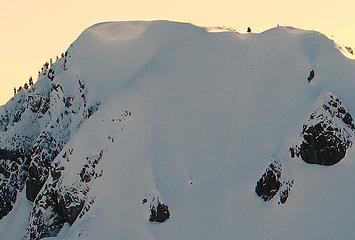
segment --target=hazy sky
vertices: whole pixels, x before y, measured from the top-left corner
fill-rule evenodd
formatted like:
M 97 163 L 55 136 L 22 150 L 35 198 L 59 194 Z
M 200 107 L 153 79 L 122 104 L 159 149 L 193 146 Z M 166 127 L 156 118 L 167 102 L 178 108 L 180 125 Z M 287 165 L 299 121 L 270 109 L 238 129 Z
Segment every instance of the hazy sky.
M 36 80 L 37 72 L 44 62 L 66 50 L 70 43 L 74 41 L 83 30 L 96 22 L 119 20 L 147 20 L 164 19 L 189 22 L 199 25 L 208 26 L 226 26 L 234 28 L 239 32 L 244 32 L 249 25 L 254 32 L 259 32 L 278 25 L 290 25 L 301 28 L 317 30 L 328 35 L 344 45 L 355 47 L 355 0 L 340 0 L 336 1 L 320 0 L 295 0 L 291 1 L 285 0 L 249 0 L 245 1 L 235 0 L 176 0 L 172 1 L 164 0 L 102 0 L 98 1 L 86 0 L 61 0 L 57 1 L 45 0 L 0 0 L 0 54 L 0 105 L 8 100 L 13 94 L 13 87 L 23 85 L 32 74 Z

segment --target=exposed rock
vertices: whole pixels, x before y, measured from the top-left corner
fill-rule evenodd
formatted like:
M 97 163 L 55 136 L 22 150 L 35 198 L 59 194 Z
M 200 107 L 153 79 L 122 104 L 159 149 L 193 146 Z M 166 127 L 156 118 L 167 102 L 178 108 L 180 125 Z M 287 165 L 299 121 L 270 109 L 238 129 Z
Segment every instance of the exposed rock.
M 315 75 L 314 72 L 314 70 L 311 70 L 307 79 L 309 83 L 310 82 L 311 82 Z
M 76 174 L 77 178 L 71 185 L 65 185 L 62 178 L 63 174 L 62 172 L 66 170 L 64 166 L 59 164 L 69 162 L 74 150 L 69 148 L 61 157 L 60 161 L 53 163 L 49 176 L 41 191 L 35 199 L 34 205 L 30 213 L 30 223 L 27 228 L 26 233 L 23 239 L 28 240 L 40 239 L 46 237 L 53 237 L 57 235 L 63 227 L 65 223 L 72 225 L 76 220 L 76 219 L 81 217 L 89 210 L 93 203 L 93 199 L 88 194 L 90 187 L 94 180 L 102 175 L 102 172 L 97 170 L 97 166 L 103 156 L 103 151 L 86 157 L 87 163 L 80 172 Z
M 348 52 L 353 55 L 354 55 L 354 52 L 352 48 L 350 47 L 345 47 Z
M 158 204 L 155 206 L 151 206 L 150 211 L 150 216 L 149 220 L 150 222 L 154 222 L 161 223 L 166 221 L 170 217 L 170 213 L 167 205 L 160 203 L 158 199 Z
M 166 221 L 166 220 L 170 218 L 170 212 L 168 207 L 162 200 L 159 192 L 157 189 L 153 189 L 143 200 L 143 204 L 144 204 L 149 201 L 149 219 L 148 217 L 149 222 L 156 223 L 162 223 Z
M 280 204 L 284 204 L 287 200 L 291 189 L 294 183 L 294 180 L 287 180 L 283 182 L 279 192 L 279 196 L 280 198 L 278 203 Z
M 280 188 L 281 184 L 280 180 L 281 176 L 281 171 L 282 171 L 280 162 L 274 161 L 267 167 L 264 173 L 259 180 L 256 185 L 255 190 L 256 194 L 265 201 L 265 202 L 270 200 L 276 195 Z
M 0 219 L 7 215 L 12 209 L 16 201 L 17 192 L 23 189 L 24 183 L 29 162 L 29 154 L 24 152 L 23 150 L 19 151 L 18 150 L 0 149 L 0 204 Z
M 78 217 L 84 206 L 84 199 L 81 198 L 80 195 L 79 189 L 72 187 L 72 188 L 64 190 L 62 193 L 58 198 L 58 203 L 56 211 L 58 215 L 63 217 L 64 221 L 72 225 Z
M 299 153 L 302 159 L 307 163 L 323 165 L 332 165 L 337 163 L 343 159 L 346 153 L 347 148 L 351 146 L 352 142 L 351 139 L 353 135 L 354 125 L 352 121 L 352 117 L 350 114 L 342 104 L 338 98 L 336 98 L 329 93 L 325 98 L 324 104 L 312 113 L 307 123 L 303 126 L 303 130 L 301 134 L 303 140 L 299 148 Z
M 63 146 L 63 143 L 59 142 L 54 138 L 49 130 L 42 133 L 37 139 L 34 145 L 34 147 L 31 164 L 29 168 L 29 174 L 28 179 L 26 183 L 26 196 L 28 200 L 33 201 L 44 184 L 48 176 L 50 166 L 55 157 L 59 154 Z

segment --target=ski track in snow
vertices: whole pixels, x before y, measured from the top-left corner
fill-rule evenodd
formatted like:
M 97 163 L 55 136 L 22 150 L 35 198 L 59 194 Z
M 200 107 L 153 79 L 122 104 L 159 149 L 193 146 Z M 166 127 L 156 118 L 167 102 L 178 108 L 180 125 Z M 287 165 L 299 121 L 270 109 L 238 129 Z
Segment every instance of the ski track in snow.
M 232 232 L 233 227 L 232 212 L 233 201 L 232 197 L 233 187 L 232 177 L 235 162 L 238 157 L 239 148 L 241 147 L 241 132 L 244 128 L 247 120 L 248 110 L 252 103 L 253 95 L 253 88 L 256 70 L 258 67 L 258 60 L 257 51 L 258 51 L 260 35 L 256 36 L 251 36 L 255 38 L 248 48 L 245 58 L 245 63 L 243 68 L 245 71 L 242 78 L 238 81 L 236 81 L 236 92 L 234 102 L 233 114 L 229 139 L 228 154 L 228 160 L 227 179 L 225 180 L 227 196 L 224 199 L 228 200 L 225 205 L 225 215 L 228 220 L 227 225 L 229 234 L 225 236 L 233 239 Z M 240 104 L 242 102 L 245 104 Z

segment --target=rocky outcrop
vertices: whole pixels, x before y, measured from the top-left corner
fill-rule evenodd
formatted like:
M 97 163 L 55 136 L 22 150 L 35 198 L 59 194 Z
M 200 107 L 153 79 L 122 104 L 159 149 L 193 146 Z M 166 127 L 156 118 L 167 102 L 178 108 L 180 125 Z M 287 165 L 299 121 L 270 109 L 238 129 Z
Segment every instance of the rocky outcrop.
M 279 194 L 279 199 L 278 204 L 285 204 L 289 196 L 290 192 L 291 189 L 294 183 L 294 182 L 293 178 L 292 180 L 287 180 L 283 181 L 283 182 L 280 189 Z
M 256 184 L 255 190 L 256 194 L 266 202 L 269 201 L 276 195 L 280 188 L 281 184 L 281 165 L 279 162 L 275 161 L 268 166 L 263 174 Z
M 295 180 L 287 178 L 287 176 L 281 176 L 284 175 L 281 163 L 275 160 L 268 166 L 263 174 L 256 184 L 255 191 L 258 196 L 266 202 L 267 202 L 274 198 L 278 194 L 279 199 L 277 204 L 283 204 L 287 202 L 290 192 Z
M 350 54 L 354 55 L 354 52 L 352 48 L 350 47 L 345 47 L 345 48 Z
M 113 138 L 109 136 L 101 142 L 97 141 L 97 150 L 91 149 L 85 149 L 83 150 L 78 147 L 77 143 L 67 144 L 61 152 L 49 165 L 48 176 L 35 199 L 32 210 L 30 212 L 30 219 L 23 240 L 34 240 L 46 237 L 54 237 L 58 234 L 65 224 L 71 225 L 78 219 L 82 218 L 91 208 L 95 201 L 95 196 L 90 194 L 92 186 L 103 174 L 103 169 L 100 168 L 100 162 L 102 161 L 107 144 L 112 144 Z M 120 131 L 124 131 L 126 124 L 126 118 L 131 117 L 131 111 L 123 110 L 119 117 L 111 118 L 107 121 L 101 120 L 102 123 L 113 125 Z M 161 215 L 165 210 L 162 204 L 154 205 L 159 222 L 162 218 Z M 85 141 L 79 138 L 79 142 Z M 92 151 L 90 154 L 86 151 Z
M 87 89 L 84 81 L 77 79 L 77 86 L 71 90 L 69 94 L 65 93 L 59 81 L 56 81 L 56 75 L 64 71 L 71 54 L 68 53 L 48 68 L 43 68 L 39 75 L 39 82 L 27 89 L 22 89 L 5 105 L 0 108 L 0 219 L 7 215 L 13 208 L 19 191 L 25 190 L 27 199 L 34 202 L 34 210 L 32 214 L 31 227 L 37 225 L 40 235 L 32 231 L 27 235 L 28 239 L 37 239 L 41 236 L 55 236 L 65 222 L 72 224 L 83 209 L 88 209 L 89 201 L 76 196 L 88 190 L 84 186 L 80 187 L 68 185 L 61 185 L 60 173 L 63 169 L 55 167 L 53 163 L 69 140 L 84 121 L 89 118 L 99 109 L 100 103 L 87 104 Z M 88 166 L 84 166 L 81 173 L 85 179 L 84 183 L 88 184 L 92 178 L 97 178 L 100 174 L 92 170 L 97 162 L 88 161 Z M 97 175 L 91 177 L 93 172 Z M 50 179 L 50 184 L 45 183 Z M 51 213 L 47 214 L 50 208 Z
M 75 149 L 68 149 L 57 162 L 53 163 L 49 177 L 38 196 L 36 197 L 33 208 L 30 214 L 30 223 L 27 228 L 24 240 L 31 240 L 40 239 L 46 237 L 55 237 L 63 227 L 65 223 L 72 225 L 76 220 L 78 218 L 82 217 L 90 208 L 94 200 L 88 193 L 94 180 L 102 176 L 102 172 L 96 168 L 103 156 L 104 150 L 96 154 L 86 157 L 87 163 L 83 167 L 76 175 L 74 182 L 70 184 L 64 183 L 63 178 L 66 168 L 64 167 L 65 163 L 70 161 L 73 153 Z
M 314 70 L 311 70 L 307 79 L 309 83 L 312 81 L 315 75 Z
M 302 143 L 296 147 L 298 153 L 304 161 L 311 164 L 328 165 L 334 165 L 343 159 L 347 150 L 352 144 L 351 140 L 355 129 L 352 116 L 339 99 L 330 94 L 328 94 L 322 98 L 322 105 L 313 112 L 306 124 L 303 125 L 303 129 L 301 135 L 302 139 Z
M 23 190 L 25 180 L 27 176 L 27 171 L 29 163 L 30 157 L 30 153 L 23 149 L 18 150 L 0 149 L 0 219 L 7 215 L 12 209 L 16 201 L 18 191 Z
M 163 201 L 161 198 L 159 191 L 157 189 L 153 189 L 143 200 L 142 203 L 145 204 L 149 203 L 149 214 L 148 221 L 152 223 L 162 223 L 166 221 L 166 220 L 170 218 L 170 212 L 168 207 Z
M 151 205 L 150 211 L 150 215 L 149 220 L 151 222 L 161 223 L 166 221 L 170 217 L 170 213 L 167 205 L 160 203 L 159 198 L 158 201 L 156 205 Z

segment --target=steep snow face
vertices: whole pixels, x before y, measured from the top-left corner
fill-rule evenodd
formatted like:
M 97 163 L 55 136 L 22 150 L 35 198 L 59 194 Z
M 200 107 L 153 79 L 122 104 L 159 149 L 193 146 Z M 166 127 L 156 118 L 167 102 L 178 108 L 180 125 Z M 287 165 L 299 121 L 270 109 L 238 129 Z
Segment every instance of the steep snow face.
M 355 84 L 355 63 L 343 55 L 334 43 L 319 33 L 286 27 L 278 27 L 259 34 L 241 34 L 233 32 L 214 32 L 188 24 L 156 21 L 152 22 L 117 22 L 97 24 L 84 31 L 70 47 L 65 55 L 42 73 L 39 80 L 31 89 L 20 92 L 6 105 L 1 108 L 1 149 L 19 151 L 23 170 L 9 170 L 13 160 L 2 157 L 8 173 L 0 177 L 14 196 L 10 202 L 15 209 L 0 221 L 0 233 L 15 239 L 39 239 L 49 237 L 60 239 L 234 239 L 346 239 L 355 237 L 353 225 L 355 190 L 352 186 L 355 168 L 353 156 L 355 97 L 352 90 Z M 15 222 L 21 231 L 16 232 L 6 227 L 9 222 Z M 9 175 L 22 174 L 16 181 L 9 181 Z M 38 101 L 28 100 L 30 96 L 48 100 Z M 24 201 L 24 188 L 31 203 Z M 28 214 L 28 220 L 20 220 L 22 214 Z

